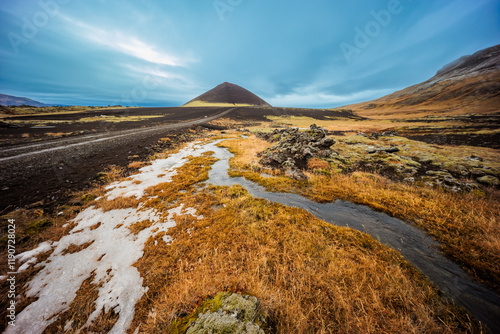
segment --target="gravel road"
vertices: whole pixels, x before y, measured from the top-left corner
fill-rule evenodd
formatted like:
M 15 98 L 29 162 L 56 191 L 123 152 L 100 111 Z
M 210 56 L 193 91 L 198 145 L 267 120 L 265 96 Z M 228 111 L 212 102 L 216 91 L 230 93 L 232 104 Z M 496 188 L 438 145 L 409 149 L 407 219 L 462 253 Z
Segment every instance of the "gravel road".
M 81 189 L 83 185 L 88 185 L 95 175 L 111 164 L 124 165 L 128 162 L 127 157 L 133 155 L 146 156 L 145 147 L 154 144 L 162 137 L 170 133 L 193 126 L 202 124 L 226 115 L 236 108 L 230 108 L 215 114 L 209 111 L 206 116 L 198 119 L 187 120 L 173 124 L 159 125 L 143 128 L 114 131 L 37 143 L 28 144 L 0 149 L 0 168 L 2 172 L 0 176 L 0 213 L 4 212 L 42 200 L 49 202 L 55 202 L 69 190 Z

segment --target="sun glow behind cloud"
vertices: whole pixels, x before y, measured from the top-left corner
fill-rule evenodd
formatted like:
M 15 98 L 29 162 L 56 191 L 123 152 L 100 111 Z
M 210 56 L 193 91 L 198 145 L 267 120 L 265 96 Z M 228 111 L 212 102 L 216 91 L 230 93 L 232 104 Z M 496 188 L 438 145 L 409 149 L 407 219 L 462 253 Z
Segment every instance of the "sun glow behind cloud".
M 171 66 L 185 66 L 187 61 L 181 61 L 180 58 L 172 54 L 160 50 L 156 47 L 145 42 L 134 36 L 128 36 L 118 30 L 112 30 L 110 31 L 90 25 L 70 17 L 64 16 L 64 19 L 73 25 L 75 34 L 88 40 L 107 47 L 111 49 L 150 63 Z

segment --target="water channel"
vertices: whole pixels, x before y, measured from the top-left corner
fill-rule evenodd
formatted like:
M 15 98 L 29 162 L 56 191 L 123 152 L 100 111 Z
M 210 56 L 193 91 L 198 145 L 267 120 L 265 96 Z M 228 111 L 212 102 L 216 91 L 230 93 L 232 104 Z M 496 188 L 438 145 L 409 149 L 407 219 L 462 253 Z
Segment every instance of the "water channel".
M 229 159 L 234 155 L 224 148 L 218 147 L 220 140 L 207 144 L 218 160 L 213 166 L 209 174 L 208 183 L 223 186 L 239 185 L 245 188 L 252 196 L 289 206 L 301 208 L 306 210 L 320 219 L 337 226 L 349 227 L 368 234 L 380 242 L 398 251 L 411 263 L 415 266 L 446 295 L 465 308 L 473 314 L 494 333 L 500 333 L 500 297 L 494 292 L 476 282 L 456 264 L 440 253 L 438 243 L 421 230 L 403 221 L 383 213 L 374 211 L 368 207 L 344 201 L 338 200 L 333 203 L 317 203 L 297 194 L 268 192 L 260 185 L 241 177 L 232 177 L 228 176 Z

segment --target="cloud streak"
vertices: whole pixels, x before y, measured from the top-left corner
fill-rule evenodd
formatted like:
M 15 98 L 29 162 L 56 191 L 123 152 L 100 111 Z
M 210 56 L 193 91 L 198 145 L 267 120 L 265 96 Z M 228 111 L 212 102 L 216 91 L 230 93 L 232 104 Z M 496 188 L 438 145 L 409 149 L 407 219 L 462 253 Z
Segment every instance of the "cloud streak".
M 78 35 L 88 40 L 104 46 L 110 49 L 133 57 L 153 64 L 173 66 L 186 66 L 186 62 L 174 55 L 160 50 L 156 47 L 147 43 L 136 37 L 126 35 L 118 30 L 110 31 L 93 26 L 72 18 L 65 16 L 63 18 L 72 24 Z
M 40 3 L 48 3 L 53 0 L 28 1 L 0 0 L 0 36 L 0 92 L 30 98 L 41 97 L 40 101 L 49 104 L 84 104 L 107 105 L 118 99 L 134 105 L 151 106 L 178 106 L 225 81 L 237 84 L 255 93 L 276 106 L 329 108 L 376 98 L 427 79 L 443 66 L 461 56 L 498 44 L 500 36 L 499 0 L 464 0 L 427 2 L 400 0 L 404 8 L 348 65 L 338 45 L 355 37 L 354 27 L 365 27 L 367 23 L 375 20 L 371 12 L 386 9 L 393 0 L 323 1 L 244 1 L 221 20 L 211 1 L 144 1 L 128 0 L 116 1 L 100 0 L 70 1 L 60 6 L 57 14 L 42 26 L 36 18 L 43 16 L 44 8 Z M 34 25 L 38 32 L 14 54 L 7 35 L 12 32 L 22 35 L 28 23 Z

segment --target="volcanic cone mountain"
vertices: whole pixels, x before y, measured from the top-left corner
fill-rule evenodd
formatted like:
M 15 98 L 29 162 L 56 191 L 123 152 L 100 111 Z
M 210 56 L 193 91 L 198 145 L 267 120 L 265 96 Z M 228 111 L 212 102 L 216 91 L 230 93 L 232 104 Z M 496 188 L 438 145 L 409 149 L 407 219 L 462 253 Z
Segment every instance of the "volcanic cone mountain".
M 267 102 L 251 92 L 237 85 L 225 82 L 219 85 L 185 104 L 184 107 L 209 106 L 248 106 L 271 107 Z
M 486 114 L 500 111 L 500 44 L 492 47 L 478 51 L 472 55 L 462 57 L 447 65 L 438 71 L 434 77 L 422 83 L 417 84 L 375 100 L 346 106 L 361 116 L 376 118 L 393 118 L 420 117 L 428 115 L 458 115 L 467 113 Z

